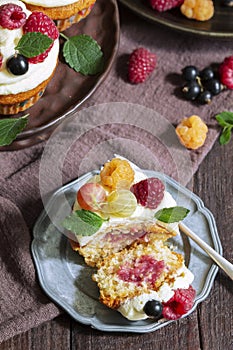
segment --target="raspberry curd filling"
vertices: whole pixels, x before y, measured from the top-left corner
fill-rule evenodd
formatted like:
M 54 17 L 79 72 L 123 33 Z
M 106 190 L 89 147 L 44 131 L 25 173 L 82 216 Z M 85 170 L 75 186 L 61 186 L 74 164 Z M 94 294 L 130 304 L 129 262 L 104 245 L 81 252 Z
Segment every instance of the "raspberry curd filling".
M 33 0 L 27 1 L 29 0 L 24 0 L 24 3 L 27 3 L 33 5 L 47 7 L 55 7 L 64 6 L 72 4 L 77 3 L 80 1 L 78 0 L 75 1 L 71 0 L 37 0 Z
M 118 270 L 118 277 L 122 280 L 126 282 L 131 282 L 135 283 L 140 286 L 142 282 L 153 286 L 166 268 L 166 266 L 163 260 L 159 261 L 148 255 L 145 255 L 133 260 L 131 263 L 127 262 Z
M 43 62 L 35 64 L 29 64 L 29 68 L 26 74 L 18 76 L 16 76 L 8 72 L 6 65 L 7 59 L 13 55 L 14 55 L 16 46 L 23 34 L 22 28 L 11 30 L 4 28 L 0 26 L 0 52 L 3 58 L 2 65 L 0 72 L 0 95 L 4 95 L 15 94 L 28 91 L 36 87 L 43 82 L 49 78 L 53 72 L 57 64 L 57 60 L 59 49 L 59 43 L 58 39 L 54 41 L 53 46 L 47 57 Z M 8 4 L 9 2 L 17 5 L 21 7 L 26 14 L 27 18 L 32 13 L 27 10 L 25 5 L 21 1 L 15 0 L 2 0 L 0 5 Z

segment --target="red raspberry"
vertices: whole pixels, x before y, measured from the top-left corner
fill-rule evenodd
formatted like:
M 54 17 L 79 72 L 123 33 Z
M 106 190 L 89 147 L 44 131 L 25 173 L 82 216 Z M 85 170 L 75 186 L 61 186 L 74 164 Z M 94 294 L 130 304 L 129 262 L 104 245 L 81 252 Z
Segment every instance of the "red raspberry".
M 0 69 L 1 69 L 3 61 L 3 57 L 0 53 Z
M 174 320 L 178 319 L 179 318 L 183 315 L 187 313 L 192 307 L 195 299 L 196 292 L 192 286 L 190 285 L 188 289 L 179 289 L 175 290 L 175 294 L 174 295 L 168 302 L 164 303 L 163 304 L 163 317 L 167 319 Z
M 129 59 L 128 70 L 128 77 L 130 82 L 136 84 L 144 82 L 152 72 L 154 70 L 156 63 L 156 55 L 151 53 L 147 50 L 144 48 L 138 48 L 132 52 Z
M 150 178 L 143 180 L 133 185 L 130 190 L 133 192 L 137 199 L 137 202 L 143 206 L 152 209 L 156 209 L 161 202 L 164 196 L 164 193 L 165 187 L 161 180 L 157 178 Z
M 219 70 L 221 83 L 230 89 L 233 89 L 233 56 L 228 56 L 230 57 L 226 57 L 223 62 L 220 66 Z
M 185 1 L 183 0 L 149 0 L 149 2 L 152 8 L 160 12 L 163 12 L 179 6 Z
M 4 28 L 12 30 L 15 29 L 22 27 L 26 20 L 26 14 L 23 12 L 21 7 L 15 4 L 11 3 L 0 6 L 0 25 Z
M 24 33 L 33 32 L 39 32 L 46 35 L 52 39 L 55 40 L 59 37 L 59 33 L 56 26 L 52 19 L 51 19 L 46 15 L 44 13 L 35 11 L 28 18 L 23 28 L 24 32 Z M 53 42 L 50 47 L 44 52 L 36 57 L 28 58 L 28 62 L 33 63 L 35 64 L 39 62 L 43 62 L 47 56 L 53 45 Z

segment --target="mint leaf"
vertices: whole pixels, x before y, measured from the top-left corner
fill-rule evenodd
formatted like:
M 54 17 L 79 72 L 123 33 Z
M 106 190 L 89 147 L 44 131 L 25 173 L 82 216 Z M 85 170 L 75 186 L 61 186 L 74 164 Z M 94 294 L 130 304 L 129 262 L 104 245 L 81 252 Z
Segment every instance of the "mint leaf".
M 24 129 L 27 124 L 28 120 L 28 114 L 24 116 L 19 118 L 11 118 L 1 119 L 0 122 L 0 146 L 5 146 L 11 144 L 20 132 Z
M 225 127 L 222 132 L 220 137 L 219 141 L 221 145 L 225 145 L 225 144 L 229 143 L 231 136 L 231 131 L 232 127 Z
M 39 32 L 28 32 L 22 36 L 17 45 L 15 48 L 18 52 L 28 58 L 34 57 L 39 55 L 44 52 L 49 48 L 53 41 L 53 40 L 46 35 L 43 34 Z
M 224 126 L 231 125 L 233 126 L 233 113 L 228 111 L 225 111 L 221 113 L 217 115 L 216 114 L 216 118 L 220 125 L 224 127 Z
M 67 40 L 64 45 L 63 50 L 63 54 L 66 61 L 75 71 L 79 72 L 84 75 L 94 75 L 102 71 L 103 67 L 103 53 L 100 47 L 96 41 L 88 35 L 83 34 L 81 35 L 74 36 L 70 38 L 66 38 Z
M 63 227 L 77 235 L 88 236 L 90 236 L 97 232 L 102 225 L 102 223 L 107 220 L 103 220 L 100 216 L 92 212 L 87 210 L 82 209 L 72 212 L 72 214 L 65 218 L 62 224 Z
M 178 222 L 182 220 L 187 216 L 190 211 L 184 207 L 176 206 L 177 207 L 166 208 L 162 209 L 155 213 L 155 217 L 156 219 L 165 223 L 171 223 Z
M 233 113 L 231 112 L 225 111 L 219 114 L 215 117 L 219 124 L 223 129 L 221 134 L 220 137 L 219 141 L 221 145 L 225 145 L 225 144 L 229 143 L 231 136 L 231 131 L 233 127 Z

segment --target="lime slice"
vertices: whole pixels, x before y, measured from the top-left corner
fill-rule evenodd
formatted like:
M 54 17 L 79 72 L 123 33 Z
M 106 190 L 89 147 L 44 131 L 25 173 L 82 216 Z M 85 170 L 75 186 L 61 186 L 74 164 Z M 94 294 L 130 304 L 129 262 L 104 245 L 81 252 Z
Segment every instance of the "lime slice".
M 103 212 L 108 214 L 109 215 L 117 217 L 128 217 L 133 214 L 137 206 L 137 200 L 135 196 L 131 191 L 127 190 L 118 190 L 110 193 L 107 198 L 107 202 L 104 206 L 103 208 Z

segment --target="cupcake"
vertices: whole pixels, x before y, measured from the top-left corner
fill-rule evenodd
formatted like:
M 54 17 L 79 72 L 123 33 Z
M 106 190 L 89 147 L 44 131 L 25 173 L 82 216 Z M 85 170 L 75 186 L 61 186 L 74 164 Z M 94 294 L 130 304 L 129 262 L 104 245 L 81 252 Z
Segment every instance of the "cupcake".
M 23 2 L 16 0 L 1 0 L 0 13 L 0 113 L 5 115 L 18 113 L 29 108 L 42 96 L 45 89 L 53 75 L 57 66 L 59 49 L 59 33 L 53 21 L 42 12 L 36 12 L 32 13 L 28 10 Z M 35 57 L 27 58 L 17 52 L 15 48 L 22 36 L 29 32 L 40 32 L 46 35 L 52 39 L 52 43 L 47 50 Z
M 67 0 L 63 1 L 59 0 L 24 0 L 24 2 L 30 11 L 41 11 L 43 12 L 55 21 L 56 24 L 59 31 L 63 31 L 68 28 L 73 24 L 78 22 L 89 14 L 96 0 L 77 0 L 79 1 Z
M 96 272 L 92 277 L 98 285 L 100 293 L 100 302 L 106 306 L 119 312 L 126 318 L 131 321 L 136 321 L 151 318 L 155 320 L 174 320 L 178 319 L 191 310 L 193 306 L 196 292 L 191 285 L 194 279 L 194 274 L 185 266 L 183 254 L 172 251 L 167 245 L 167 235 L 158 238 L 156 232 L 152 238 L 151 234 L 146 240 L 137 241 L 126 247 L 122 250 L 107 257 L 98 263 Z

